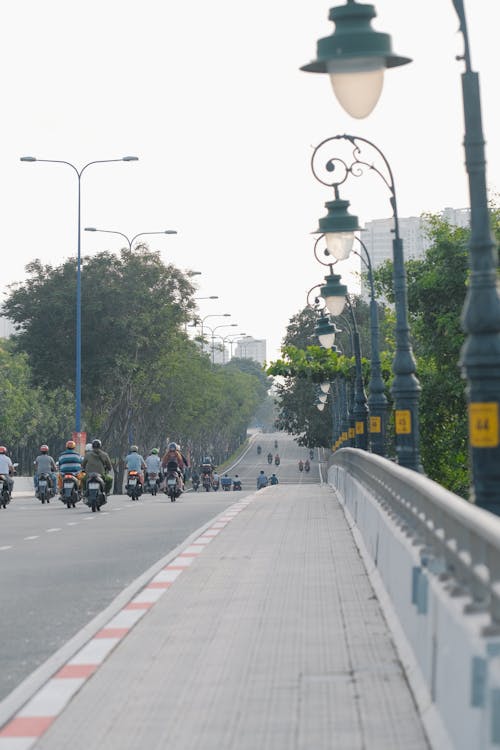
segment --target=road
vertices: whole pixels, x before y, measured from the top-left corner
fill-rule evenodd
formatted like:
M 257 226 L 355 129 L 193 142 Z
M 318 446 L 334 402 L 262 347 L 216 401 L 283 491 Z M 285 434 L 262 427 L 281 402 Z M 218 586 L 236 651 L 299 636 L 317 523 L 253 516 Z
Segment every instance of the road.
M 294 441 L 281 433 L 258 436 L 246 454 L 231 473 L 238 473 L 243 485 L 243 492 L 187 492 L 175 503 L 170 503 L 164 494 L 154 497 L 144 496 L 136 503 L 123 496 L 111 496 L 100 514 L 92 514 L 85 505 L 69 510 L 58 501 L 43 505 L 32 496 L 16 497 L 7 509 L 0 512 L 0 567 L 1 573 L 0 604 L 3 637 L 0 641 L 0 700 L 6 697 L 14 688 L 112 602 L 119 593 L 152 565 L 181 543 L 192 533 L 244 495 L 255 491 L 256 477 L 261 469 L 270 474 L 274 470 L 282 483 L 317 483 L 319 479 L 318 464 L 313 460 L 310 474 L 298 472 L 297 461 L 307 457 L 307 451 L 298 447 Z M 281 466 L 268 466 L 266 456 L 269 451 L 280 454 Z M 262 447 L 261 456 L 256 451 L 257 443 Z

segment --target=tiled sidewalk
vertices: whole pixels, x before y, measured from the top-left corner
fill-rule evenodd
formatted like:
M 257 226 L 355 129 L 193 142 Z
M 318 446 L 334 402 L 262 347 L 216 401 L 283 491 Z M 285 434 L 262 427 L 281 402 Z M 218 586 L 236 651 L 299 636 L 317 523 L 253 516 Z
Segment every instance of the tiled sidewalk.
M 211 540 L 104 662 L 34 747 L 40 750 L 368 750 L 421 750 L 429 746 L 386 624 L 341 509 L 328 486 L 276 486 L 262 491 Z

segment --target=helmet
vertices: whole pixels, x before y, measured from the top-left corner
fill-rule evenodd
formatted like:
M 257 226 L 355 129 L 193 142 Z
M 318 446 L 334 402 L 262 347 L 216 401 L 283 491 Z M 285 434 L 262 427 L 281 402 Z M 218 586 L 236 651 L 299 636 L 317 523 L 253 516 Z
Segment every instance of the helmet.
M 7 452 L 7 450 L 5 446 L 0 446 L 0 454 L 6 454 Z
M 132 452 L 137 452 L 138 450 L 138 446 L 134 445 L 131 445 L 130 450 Z
M 92 448 L 92 443 L 87 443 L 85 447 L 85 449 L 86 451 L 90 451 Z
M 66 442 L 66 448 L 69 449 L 75 449 L 76 445 L 76 443 L 72 440 L 70 440 Z
M 151 449 L 151 454 L 154 454 L 155 455 L 159 453 L 159 452 L 158 448 L 155 448 Z
M 177 450 L 177 444 L 175 442 L 171 442 L 168 447 L 169 450 Z
M 96 449 L 100 449 L 102 445 L 101 441 L 98 439 L 94 439 L 92 442 L 92 448 Z
M 45 444 L 44 444 L 40 446 L 40 452 L 43 453 L 48 453 L 49 449 L 47 445 Z

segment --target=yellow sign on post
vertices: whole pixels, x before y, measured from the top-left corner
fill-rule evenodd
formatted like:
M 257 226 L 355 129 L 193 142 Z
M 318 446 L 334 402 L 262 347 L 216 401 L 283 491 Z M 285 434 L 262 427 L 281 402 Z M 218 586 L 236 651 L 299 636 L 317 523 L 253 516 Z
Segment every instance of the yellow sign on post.
M 350 427 L 348 432 L 349 438 L 350 439 L 354 438 L 356 433 L 355 432 L 355 428 L 351 427 Z
M 469 422 L 470 442 L 472 447 L 487 448 L 497 447 L 499 444 L 499 430 L 498 403 L 494 402 L 478 403 L 469 403 Z
M 411 418 L 411 410 L 395 410 L 395 430 L 396 434 L 411 434 L 412 429 Z
M 356 433 L 357 435 L 361 435 L 364 434 L 364 422 L 362 421 L 356 421 Z
M 379 416 L 370 416 L 369 428 L 371 433 L 380 433 L 381 431 L 381 417 Z

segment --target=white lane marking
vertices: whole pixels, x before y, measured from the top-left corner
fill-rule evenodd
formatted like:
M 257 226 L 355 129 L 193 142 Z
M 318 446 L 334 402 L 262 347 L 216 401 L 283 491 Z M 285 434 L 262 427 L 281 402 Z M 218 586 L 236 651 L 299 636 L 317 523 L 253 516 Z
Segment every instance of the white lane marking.
M 62 528 L 56 527 L 52 528 L 46 529 L 46 533 L 50 533 L 57 532 L 62 530 Z
M 12 548 L 12 545 L 5 545 L 0 547 L 0 551 L 4 551 Z
M 24 540 L 34 540 L 39 538 L 38 534 L 33 536 L 29 536 L 24 538 Z
M 94 520 L 94 516 L 88 516 L 83 518 L 84 521 L 92 521 Z
M 66 526 L 74 526 L 78 525 L 79 522 L 67 522 Z
M 106 657 L 120 640 L 119 638 L 94 638 L 85 645 L 68 663 L 69 664 L 79 665 L 86 664 L 99 664 L 103 662 Z
M 113 511 L 119 511 L 123 510 L 123 507 L 115 507 L 117 508 L 112 508 Z
M 35 717 L 55 716 L 63 709 L 76 692 L 86 680 L 86 678 L 66 678 L 64 679 L 52 679 L 25 705 L 18 715 L 23 716 Z

